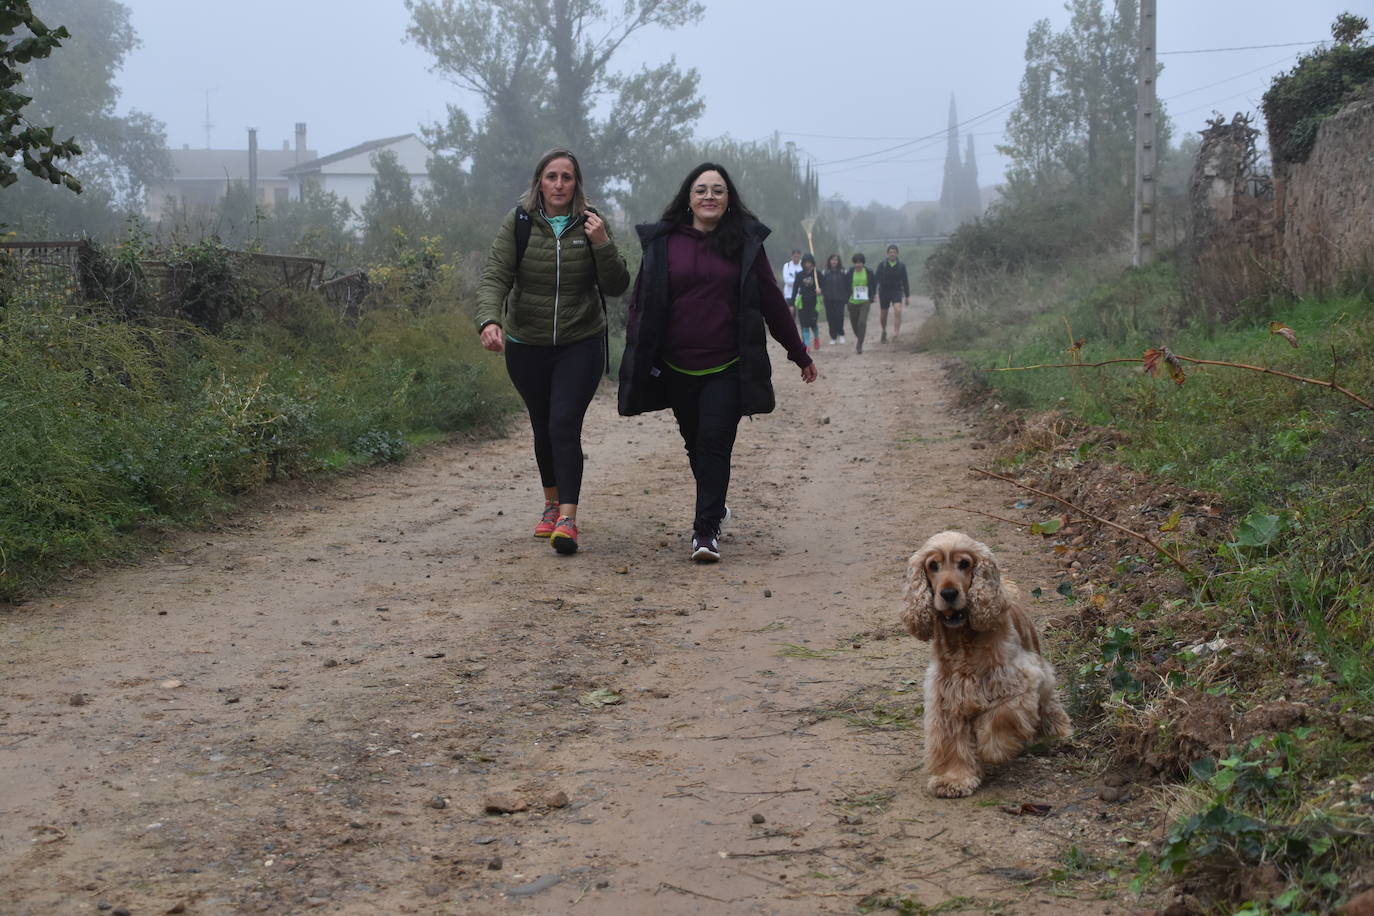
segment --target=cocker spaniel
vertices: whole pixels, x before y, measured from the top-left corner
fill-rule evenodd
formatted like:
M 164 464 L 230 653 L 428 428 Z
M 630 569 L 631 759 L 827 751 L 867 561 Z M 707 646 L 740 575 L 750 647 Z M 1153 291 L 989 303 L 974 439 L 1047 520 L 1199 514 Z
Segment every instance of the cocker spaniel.
M 971 795 L 982 782 L 984 767 L 1016 757 L 1033 737 L 1070 737 L 1073 727 L 1056 696 L 1053 666 L 1041 656 L 1037 629 L 1010 583 L 1004 584 L 990 548 L 959 532 L 947 531 L 932 536 L 909 560 L 903 592 L 905 607 L 902 618 L 907 630 L 919 639 L 932 642 L 931 660 L 924 684 L 925 761 L 928 791 L 937 796 L 951 798 Z

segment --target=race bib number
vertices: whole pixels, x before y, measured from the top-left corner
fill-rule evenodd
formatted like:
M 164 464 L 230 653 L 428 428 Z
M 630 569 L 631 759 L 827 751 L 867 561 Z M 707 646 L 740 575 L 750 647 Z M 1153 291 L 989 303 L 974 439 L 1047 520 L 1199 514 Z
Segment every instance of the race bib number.
M 865 299 L 869 298 L 867 285 L 857 285 L 853 287 L 852 298 L 857 299 Z

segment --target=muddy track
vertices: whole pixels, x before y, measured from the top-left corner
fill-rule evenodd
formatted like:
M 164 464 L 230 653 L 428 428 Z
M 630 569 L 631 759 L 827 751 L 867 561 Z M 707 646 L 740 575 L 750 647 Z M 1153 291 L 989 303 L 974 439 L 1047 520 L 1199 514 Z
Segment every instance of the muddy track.
M 925 650 L 896 624 L 904 558 L 931 532 L 957 526 L 991 543 L 1022 588 L 1055 584 L 1049 551 L 1009 526 L 949 506 L 1004 513 L 1016 494 L 965 469 L 983 459 L 971 425 L 952 410 L 936 359 L 875 341 L 862 356 L 840 345 L 818 353 L 821 380 L 804 387 L 788 363 L 776 371 L 780 410 L 742 424 L 721 564 L 701 567 L 687 561 L 692 492 L 684 454 L 669 415 L 618 419 L 608 385 L 589 413 L 582 552 L 563 558 L 529 535 L 540 501 L 526 430 L 504 440 L 439 447 L 412 461 L 322 486 L 281 490 L 274 505 L 177 540 L 141 566 L 101 573 L 0 615 L 0 898 L 9 914 L 88 913 L 101 904 L 143 913 L 852 913 L 870 895 L 933 905 L 959 897 L 963 912 L 1125 913 L 1121 903 L 1047 880 L 1069 847 L 1123 814 L 1100 800 L 1081 757 L 1068 747 L 1008 763 L 971 800 L 934 800 L 921 789 L 919 702 Z M 1026 801 L 1051 805 L 1049 818 L 1014 817 L 1005 811 Z

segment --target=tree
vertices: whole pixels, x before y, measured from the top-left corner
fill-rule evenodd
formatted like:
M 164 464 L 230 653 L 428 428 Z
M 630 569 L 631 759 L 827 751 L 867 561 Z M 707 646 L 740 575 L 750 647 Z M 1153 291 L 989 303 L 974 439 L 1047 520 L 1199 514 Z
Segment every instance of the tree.
M 354 264 L 356 255 L 356 239 L 351 229 L 354 213 L 348 202 L 332 192 L 324 191 L 316 183 L 307 181 L 303 186 L 302 200 L 288 200 L 275 205 L 266 220 L 260 223 L 260 238 L 265 251 L 321 258 L 333 268 L 341 269 Z
M 725 165 L 750 208 L 774 233 L 770 238 L 769 251 L 778 248 L 805 248 L 806 239 L 801 220 L 816 215 L 819 203 L 817 177 L 807 169 L 803 169 L 794 143 L 780 144 L 775 140 L 758 143 L 738 141 L 725 137 L 706 141 L 682 143 L 661 152 L 657 160 L 631 179 L 627 188 L 619 195 L 631 223 L 657 220 L 690 170 L 702 162 L 711 161 Z M 823 227 L 815 227 L 812 238 L 825 239 Z
M 20 66 L 48 56 L 71 35 L 63 25 L 51 30 L 33 12 L 27 0 L 0 0 L 0 146 L 0 188 L 13 186 L 20 178 L 13 165 L 13 157 L 20 156 L 25 169 L 35 177 L 78 193 L 82 190 L 79 180 L 58 163 L 83 153 L 73 137 L 61 142 L 55 139 L 55 128 L 36 126 L 33 119 L 39 110 L 36 106 L 27 116 L 24 111 L 35 99 L 16 90 L 25 81 Z M 30 34 L 11 44 L 9 38 L 22 28 Z
M 401 167 L 395 151 L 383 150 L 372 157 L 372 163 L 377 172 L 373 186 L 361 208 L 364 245 L 370 252 L 381 253 L 390 249 L 397 232 L 415 234 L 422 228 L 423 212 L 418 202 L 408 173 Z
M 630 37 L 646 27 L 675 28 L 701 15 L 702 7 L 693 0 L 624 0 L 619 17 L 610 16 L 598 0 L 405 0 L 413 19 L 407 36 L 434 57 L 434 69 L 457 86 L 478 94 L 486 110 L 475 127 L 466 113 L 450 106 L 447 122 L 430 128 L 426 137 L 437 157 L 430 167 L 434 198 L 445 202 L 444 212 L 476 209 L 481 220 L 492 210 L 508 206 L 526 184 L 534 157 L 551 146 L 564 145 L 574 150 L 585 166 L 588 196 L 597 197 L 608 185 L 628 183 L 652 167 L 662 153 L 685 144 L 704 105 L 697 96 L 697 71 L 678 72 L 675 60 L 628 75 L 610 71 L 611 60 Z M 607 110 L 602 120 L 592 113 Z
M 1063 171 L 1062 165 L 1071 134 L 1068 99 L 1058 86 L 1055 42 L 1048 19 L 1036 21 L 1028 35 L 1025 52 L 1026 67 L 1020 85 L 1018 104 L 1008 117 L 1006 127 L 1007 144 L 998 146 L 998 150 L 1013 161 L 1008 174 L 1009 185 L 1043 186 L 1058 179 Z
M 954 96 L 951 92 L 947 132 L 947 147 L 940 199 L 940 208 L 950 229 L 962 222 L 961 209 L 962 166 L 960 160 L 957 108 Z
M 1038 188 L 1049 192 L 1069 185 L 1115 196 L 1129 196 L 1134 165 L 1134 134 L 1137 80 L 1136 69 L 1138 10 L 1135 0 L 1114 0 L 1111 11 L 1104 10 L 1104 0 L 1069 0 L 1065 6 L 1071 17 L 1064 32 L 1053 34 L 1047 19 L 1036 22 L 1028 35 L 1025 54 L 1026 64 L 1017 105 L 1006 122 L 1008 143 L 997 148 L 1013 162 L 1007 178 L 1010 197 Z M 1168 145 L 1169 127 L 1161 109 L 1159 144 Z
M 62 54 L 26 64 L 23 79 L 34 97 L 28 118 L 57 125 L 81 138 L 82 158 L 71 169 L 86 191 L 79 199 L 55 195 L 47 181 L 21 180 L 5 203 L 18 225 L 56 235 L 98 235 L 117 231 L 126 212 L 140 210 L 145 184 L 171 171 L 163 124 L 146 113 L 135 111 L 123 116 L 115 114 L 120 92 L 114 81 L 126 58 L 139 45 L 128 8 L 115 0 L 38 0 L 37 5 L 44 15 L 63 22 L 71 34 Z
M 963 205 L 966 219 L 976 218 L 982 214 L 982 198 L 979 180 L 975 149 L 974 138 L 971 134 L 967 139 L 967 145 L 963 168 L 961 201 Z

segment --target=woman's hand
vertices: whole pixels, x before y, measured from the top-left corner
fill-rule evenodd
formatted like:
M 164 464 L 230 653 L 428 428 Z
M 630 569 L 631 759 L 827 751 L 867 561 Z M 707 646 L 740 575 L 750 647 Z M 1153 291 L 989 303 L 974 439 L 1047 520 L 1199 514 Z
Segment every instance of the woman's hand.
M 609 240 L 609 234 L 605 223 L 599 215 L 591 211 L 585 211 L 584 231 L 590 243 L 596 247 L 606 244 Z
M 504 348 L 503 334 L 500 326 L 494 323 L 490 323 L 482 328 L 480 334 L 480 340 L 483 347 L 487 350 L 494 352 L 502 352 Z
M 804 382 L 809 384 L 815 381 L 818 376 L 818 370 L 814 361 L 801 369 L 801 376 Z

